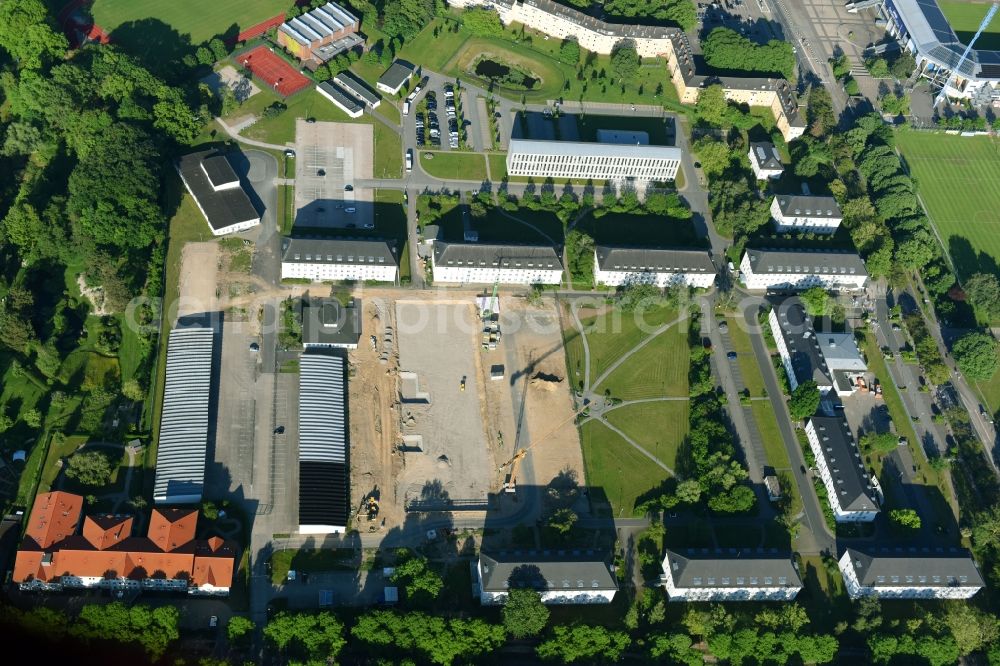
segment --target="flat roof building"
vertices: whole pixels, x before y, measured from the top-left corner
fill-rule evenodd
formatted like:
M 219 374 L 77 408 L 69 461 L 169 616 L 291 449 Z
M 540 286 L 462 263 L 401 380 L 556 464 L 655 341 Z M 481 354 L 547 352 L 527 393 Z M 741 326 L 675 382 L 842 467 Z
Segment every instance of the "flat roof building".
M 827 491 L 829 503 L 837 522 L 872 522 L 880 511 L 872 479 L 865 467 L 861 453 L 846 421 L 838 417 L 812 416 L 807 422 L 805 431 L 816 462 L 817 469 Z
M 844 218 L 840 208 L 834 197 L 822 196 L 781 195 L 774 196 L 770 209 L 771 214 L 778 232 L 800 231 L 827 234 L 834 234 Z
M 748 156 L 754 173 L 757 180 L 766 180 L 780 177 L 784 170 L 784 167 L 779 154 L 775 146 L 769 142 L 751 142 Z
M 608 559 L 595 551 L 575 549 L 566 549 L 551 551 L 493 551 L 480 553 L 476 571 L 480 600 L 483 605 L 503 604 L 510 589 L 526 588 L 536 590 L 541 596 L 542 602 L 548 604 L 603 604 L 611 602 L 618 589 L 618 583 Z
M 396 241 L 370 237 L 360 238 L 315 238 L 303 236 L 283 238 L 281 273 L 282 279 L 308 279 L 315 282 L 328 281 L 375 281 L 396 283 L 398 276 L 399 250 Z
M 317 91 L 347 115 L 352 118 L 358 118 L 363 114 L 364 108 L 363 103 L 354 95 L 336 83 L 332 83 L 328 81 L 324 81 L 317 85 Z
M 966 599 L 972 597 L 986 584 L 970 552 L 961 548 L 923 547 L 846 548 L 838 563 L 849 595 L 853 599 L 869 596 L 885 599 Z
M 681 551 L 667 550 L 663 562 L 661 579 L 670 601 L 753 601 L 792 600 L 804 586 L 789 554 L 775 551 L 702 548 Z
M 165 384 L 157 451 L 153 501 L 158 504 L 199 503 L 202 498 L 208 442 L 210 393 L 213 379 L 215 332 L 212 327 L 197 327 L 175 328 L 169 334 L 167 354 Z
M 360 299 L 351 298 L 347 305 L 343 305 L 335 298 L 309 298 L 304 301 L 302 311 L 302 342 L 305 349 L 337 348 L 356 349 L 361 333 L 361 321 L 360 317 L 361 307 Z
M 435 241 L 431 257 L 434 281 L 439 283 L 488 284 L 497 281 L 506 284 L 561 284 L 563 268 L 559 249 L 553 246 L 539 245 L 472 243 L 460 243 Z
M 745 250 L 740 264 L 741 278 L 748 289 L 761 290 L 799 291 L 817 286 L 838 291 L 853 291 L 863 289 L 869 279 L 863 260 L 856 252 L 845 250 L 790 250 L 761 248 Z
M 347 525 L 349 509 L 348 442 L 346 402 L 347 380 L 343 358 L 318 350 L 309 349 L 302 353 L 300 361 L 299 414 L 299 532 L 309 534 L 343 533 Z
M 716 269 L 707 250 L 667 248 L 643 248 L 600 245 L 595 248 L 594 280 L 598 285 L 617 286 L 632 284 L 651 284 L 661 288 L 676 285 L 684 285 L 701 288 L 711 287 L 716 277 Z
M 223 235 L 247 230 L 259 224 L 261 218 L 242 185 L 240 179 L 226 156 L 212 149 L 181 156 L 177 162 L 176 167 L 187 190 L 194 200 L 214 235 Z
M 539 178 L 591 179 L 597 181 L 632 182 L 665 182 L 675 180 L 682 154 L 679 148 L 667 146 L 540 140 L 511 138 L 506 161 L 508 173 L 513 176 L 525 176 Z
M 333 81 L 363 104 L 368 107 L 373 109 L 379 106 L 381 102 L 381 96 L 375 91 L 370 88 L 367 83 L 348 70 L 345 70 L 334 77 Z
M 235 542 L 217 537 L 196 540 L 198 509 L 154 508 L 151 514 L 146 537 L 133 536 L 134 520 L 132 516 L 117 514 L 82 515 L 83 497 L 59 491 L 37 495 L 22 543 L 17 553 L 12 579 L 22 590 L 51 591 L 96 588 L 120 591 L 131 590 L 180 591 L 195 595 L 227 595 L 231 586 L 239 549 Z
M 395 60 L 377 81 L 376 85 L 377 89 L 395 96 L 414 74 L 414 67 L 410 63 L 400 60 Z

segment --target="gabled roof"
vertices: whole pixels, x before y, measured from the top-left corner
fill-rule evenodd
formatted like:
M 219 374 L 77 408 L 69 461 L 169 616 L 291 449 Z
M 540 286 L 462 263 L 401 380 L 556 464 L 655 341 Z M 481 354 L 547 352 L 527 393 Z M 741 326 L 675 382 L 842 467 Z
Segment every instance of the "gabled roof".
M 715 273 L 715 267 L 707 250 L 678 249 L 674 248 L 643 248 L 600 245 L 595 248 L 598 263 L 602 271 L 639 271 L 661 273 Z
M 759 169 L 774 170 L 783 169 L 784 166 L 776 148 L 771 142 L 752 142 L 750 145 L 750 156 Z
M 836 498 L 843 512 L 878 512 L 879 508 L 871 481 L 866 469 L 859 449 L 846 421 L 839 417 L 811 416 L 807 425 L 814 428 L 819 442 L 820 452 L 828 469 L 837 493 Z
M 671 574 L 675 588 L 730 588 L 735 589 L 758 588 L 802 588 L 802 582 L 789 553 L 781 553 L 776 550 L 704 549 L 666 550 L 664 564 L 665 573 Z
M 337 102 L 351 113 L 357 113 L 363 110 L 362 106 L 355 95 L 345 89 L 338 83 L 333 82 L 325 81 L 318 84 L 318 89 L 323 93 Z
M 482 580 L 482 587 L 485 592 L 505 592 L 509 589 L 524 587 L 542 591 L 576 593 L 618 590 L 617 581 L 606 559 L 596 552 L 588 550 L 558 550 L 554 551 L 500 551 L 480 554 L 480 568 Z
M 545 245 L 495 244 L 481 243 L 455 243 L 436 240 L 433 247 L 434 263 L 441 266 L 464 266 L 490 268 L 518 268 L 526 270 L 536 269 L 549 270 L 562 270 L 562 262 L 556 247 Z
M 374 105 L 380 102 L 381 96 L 369 87 L 366 82 L 361 79 L 356 75 L 348 70 L 346 70 L 336 75 L 333 80 L 348 92 L 352 94 L 357 98 L 362 100 L 369 105 Z
M 150 540 L 161 550 L 165 552 L 170 552 L 185 545 L 194 539 L 197 525 L 198 509 L 167 508 L 163 509 L 158 508 L 153 510 L 150 520 L 148 534 Z
M 842 219 L 842 212 L 835 198 L 829 197 L 792 195 L 780 194 L 776 196 L 782 214 L 787 217 L 803 217 L 821 219 Z
M 85 516 L 83 527 L 83 536 L 93 547 L 99 550 L 103 550 L 116 545 L 131 535 L 133 520 L 132 516 L 114 515 Z
M 305 236 L 297 236 L 283 239 L 282 261 L 286 263 L 317 263 L 351 265 L 398 265 L 398 247 L 396 241 L 373 238 L 317 238 Z
M 818 342 L 816 332 L 801 300 L 797 297 L 770 299 L 778 322 L 781 336 L 785 344 L 796 380 L 799 384 L 812 380 L 820 386 L 833 386 L 832 374 Z
M 978 568 L 969 551 L 959 548 L 899 547 L 891 548 L 887 547 L 851 548 L 846 549 L 860 585 L 877 589 L 881 587 L 923 587 L 930 588 L 953 587 L 984 587 L 985 583 Z
M 44 549 L 75 533 L 82 510 L 83 500 L 82 496 L 60 491 L 56 491 L 37 495 L 25 532 L 26 537 L 30 537 L 38 547 Z
M 304 345 L 357 345 L 361 332 L 360 310 L 361 311 L 360 299 L 354 299 L 345 307 L 335 299 L 310 298 L 303 304 L 302 315 L 302 340 Z
M 182 156 L 178 159 L 177 167 L 183 181 L 212 229 L 217 231 L 241 223 L 260 219 L 260 215 L 242 187 L 238 187 L 216 190 L 206 173 L 206 169 L 224 181 L 228 176 L 222 173 L 225 169 L 217 158 L 227 162 L 227 158 L 213 150 L 206 150 Z
M 403 61 L 395 60 L 391 65 L 378 79 L 378 83 L 395 90 L 402 86 L 414 73 L 414 69 L 412 65 Z
M 761 249 L 746 249 L 753 274 L 849 275 L 868 275 L 863 261 L 856 252 L 848 250 L 790 250 L 761 248 Z

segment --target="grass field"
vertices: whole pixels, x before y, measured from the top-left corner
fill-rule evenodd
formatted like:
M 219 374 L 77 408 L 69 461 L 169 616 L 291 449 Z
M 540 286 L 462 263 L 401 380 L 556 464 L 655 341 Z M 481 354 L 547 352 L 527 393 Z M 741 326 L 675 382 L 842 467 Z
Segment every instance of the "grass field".
M 981 2 L 971 3 L 966 0 L 938 0 L 938 4 L 960 41 L 965 44 L 969 43 L 989 9 L 989 4 Z M 976 48 L 986 50 L 1000 50 L 1000 25 L 995 19 L 975 44 Z
M 272 118 L 261 118 L 242 133 L 245 137 L 276 144 L 283 145 L 294 141 L 296 119 L 312 117 L 319 121 L 367 123 L 373 122 L 370 116 L 364 115 L 357 119 L 352 119 L 313 89 L 286 100 L 288 108 L 282 113 Z M 279 98 L 268 91 L 262 91 L 245 103 L 234 115 L 257 114 Z
M 633 400 L 666 396 L 683 397 L 688 395 L 689 350 L 687 344 L 687 320 L 678 323 L 652 340 L 620 365 L 600 386 L 594 387 L 598 391 L 610 390 L 613 397 L 625 400 Z
M 353 570 L 354 551 L 349 549 L 321 550 L 300 550 L 286 549 L 275 552 L 271 557 L 271 576 L 273 585 L 280 585 L 285 583 L 289 570 L 308 573 L 339 570 Z
M 393 131 L 381 122 L 374 122 L 374 130 L 375 158 L 373 164 L 373 173 L 375 178 L 398 178 L 402 177 L 403 163 L 402 140 L 399 134 Z
M 1000 189 L 1000 143 L 989 137 L 963 137 L 935 133 L 902 131 L 897 134 L 897 144 L 918 184 L 918 191 L 961 278 L 981 271 L 996 273 L 1000 257 Z
M 443 179 L 475 180 L 482 181 L 486 179 L 486 166 L 483 154 L 463 152 L 433 152 L 425 151 L 419 153 L 420 159 L 420 167 L 429 175 Z
M 489 165 L 490 177 L 493 182 L 499 182 L 507 177 L 506 157 L 506 153 L 496 153 L 486 155 Z
M 669 467 L 675 470 L 679 447 L 688 433 L 688 417 L 689 405 L 687 401 L 664 401 L 623 406 L 607 413 L 607 421 L 618 428 Z
M 670 476 L 661 468 L 651 463 L 649 459 L 600 422 L 591 421 L 580 427 L 580 432 L 587 483 L 595 499 L 603 493 L 611 504 L 615 516 L 631 516 L 637 498 L 667 480 Z
M 218 35 L 227 34 L 232 26 L 236 26 L 235 34 L 287 10 L 291 4 L 286 0 L 214 0 L 208 3 L 197 0 L 173 0 L 166 2 L 155 0 L 95 0 L 91 8 L 95 22 L 109 34 L 123 24 L 148 19 L 157 19 L 169 25 L 182 35 L 190 35 L 192 44 L 198 44 Z

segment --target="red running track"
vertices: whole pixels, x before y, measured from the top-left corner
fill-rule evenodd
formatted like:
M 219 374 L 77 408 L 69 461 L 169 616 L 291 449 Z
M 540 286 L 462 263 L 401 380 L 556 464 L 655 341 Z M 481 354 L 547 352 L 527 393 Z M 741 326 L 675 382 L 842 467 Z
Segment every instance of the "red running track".
M 268 47 L 260 46 L 238 56 L 239 63 L 265 82 L 276 92 L 284 97 L 288 96 L 311 85 L 311 80 L 296 70 L 284 60 L 270 51 Z

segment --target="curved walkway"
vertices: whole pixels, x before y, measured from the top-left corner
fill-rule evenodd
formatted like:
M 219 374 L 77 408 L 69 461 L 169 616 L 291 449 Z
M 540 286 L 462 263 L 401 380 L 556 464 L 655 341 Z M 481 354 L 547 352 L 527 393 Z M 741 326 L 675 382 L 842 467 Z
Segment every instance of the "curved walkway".
M 557 245 L 556 241 L 552 237 L 533 224 L 511 215 L 501 208 L 498 209 L 501 215 L 509 219 L 533 230 L 552 244 Z
M 677 319 L 661 326 L 608 367 L 603 374 L 598 377 L 592 384 L 595 388 L 601 384 L 614 371 L 636 352 L 640 350 L 651 341 L 681 321 L 684 317 L 678 317 Z
M 575 327 L 582 341 L 584 352 L 584 371 L 585 383 L 583 392 L 586 396 L 590 391 L 590 353 L 589 346 L 583 326 L 578 317 L 578 313 L 573 304 L 569 304 Z
M 223 128 L 227 135 L 238 142 L 266 149 L 282 151 L 289 149 L 289 145 L 277 145 L 250 139 L 241 135 L 231 127 L 220 117 L 216 117 L 215 121 Z
M 591 420 L 599 422 L 617 434 L 629 444 L 651 460 L 655 464 L 667 472 L 674 477 L 679 478 L 677 474 L 670 468 L 663 463 L 655 456 L 650 452 L 632 439 L 618 428 L 605 419 L 601 416 L 597 417 L 593 417 L 583 420 L 581 424 Z

